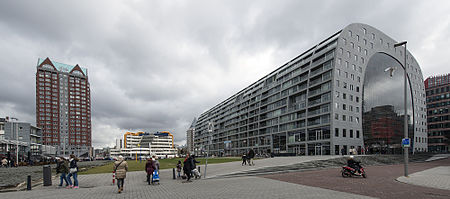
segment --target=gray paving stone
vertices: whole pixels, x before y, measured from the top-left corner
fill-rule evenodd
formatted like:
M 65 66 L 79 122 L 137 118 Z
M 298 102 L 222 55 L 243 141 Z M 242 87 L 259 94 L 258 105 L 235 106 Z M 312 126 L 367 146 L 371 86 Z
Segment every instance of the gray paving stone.
M 402 176 L 396 179 L 398 180 L 398 181 L 410 184 L 428 187 L 441 189 L 450 190 L 450 167 L 448 166 L 440 166 L 434 168 L 411 174 L 407 177 Z

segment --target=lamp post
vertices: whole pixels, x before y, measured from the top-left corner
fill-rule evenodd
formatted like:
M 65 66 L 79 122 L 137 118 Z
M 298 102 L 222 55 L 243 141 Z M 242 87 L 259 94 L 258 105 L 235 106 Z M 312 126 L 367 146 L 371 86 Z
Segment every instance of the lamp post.
M 407 70 L 406 72 L 407 66 L 406 60 L 407 52 L 407 41 L 405 41 L 398 43 L 394 44 L 394 48 L 405 45 L 404 46 L 404 138 L 406 139 L 408 138 L 408 134 L 407 115 Z M 408 147 L 404 147 L 404 176 L 407 177 L 408 177 L 408 156 L 409 154 Z
M 206 155 L 205 166 L 204 179 L 206 179 L 207 167 L 208 159 L 210 150 L 211 138 L 211 134 L 213 133 L 214 127 L 212 122 L 209 122 L 208 125 L 208 131 L 207 129 L 208 135 L 207 134 L 208 142 L 208 150 Z
M 17 124 L 18 118 L 13 118 L 12 116 L 11 120 L 15 119 L 14 120 L 16 121 L 15 125 L 16 123 L 15 127 L 16 126 L 15 130 L 16 132 L 16 164 L 18 164 L 19 150 L 19 142 L 18 133 L 19 135 L 18 130 L 19 126 L 18 122 Z M 14 123 L 13 124 L 14 126 Z

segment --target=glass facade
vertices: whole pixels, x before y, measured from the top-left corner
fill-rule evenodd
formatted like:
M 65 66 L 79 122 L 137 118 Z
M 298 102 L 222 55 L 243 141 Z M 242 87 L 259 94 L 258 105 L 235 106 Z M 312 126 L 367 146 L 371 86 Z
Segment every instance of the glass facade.
M 370 59 L 366 69 L 363 87 L 363 121 L 364 143 L 369 153 L 401 153 L 401 140 L 404 136 L 404 69 L 398 61 L 389 55 L 382 53 L 375 53 Z M 412 106 L 411 89 L 408 77 L 407 94 L 407 99 L 408 129 L 409 127 L 408 137 L 413 139 L 413 125 L 414 117 Z M 385 69 L 393 67 L 393 72 Z

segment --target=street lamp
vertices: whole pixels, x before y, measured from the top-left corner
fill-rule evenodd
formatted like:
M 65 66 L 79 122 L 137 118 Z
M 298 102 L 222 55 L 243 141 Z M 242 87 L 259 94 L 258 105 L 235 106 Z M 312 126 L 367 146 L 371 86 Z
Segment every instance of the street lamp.
M 15 131 L 16 129 L 16 164 L 18 165 L 19 149 L 19 140 L 18 136 L 19 132 L 18 133 L 19 125 L 17 122 L 19 119 L 17 118 L 13 118 L 12 116 L 11 120 L 14 120 L 12 119 L 16 120 L 15 127 L 16 125 Z
M 214 127 L 213 123 L 209 121 L 207 131 L 208 132 L 207 139 L 208 137 L 208 142 L 207 147 L 208 145 L 208 150 L 206 156 L 205 166 L 204 179 L 206 179 L 207 167 L 208 159 L 210 150 L 211 140 L 211 134 L 213 133 Z
M 408 134 L 407 115 L 407 70 L 406 72 L 407 66 L 406 60 L 407 52 L 407 41 L 404 41 L 399 43 L 394 44 L 394 48 L 405 45 L 404 46 L 404 139 L 408 139 Z M 407 177 L 408 177 L 408 153 L 408 147 L 405 146 L 404 149 L 404 176 Z

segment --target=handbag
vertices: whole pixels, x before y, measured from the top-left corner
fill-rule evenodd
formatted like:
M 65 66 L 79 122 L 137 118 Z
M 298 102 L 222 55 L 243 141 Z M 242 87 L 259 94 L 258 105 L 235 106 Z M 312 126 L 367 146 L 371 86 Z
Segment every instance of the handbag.
M 72 173 L 76 173 L 78 170 L 76 167 L 74 168 L 70 168 L 69 172 L 72 174 Z

